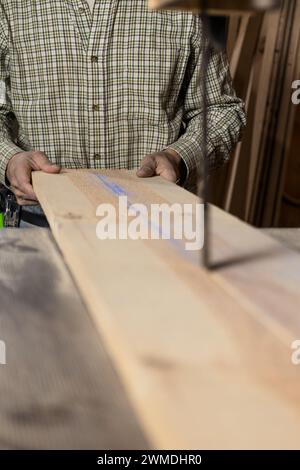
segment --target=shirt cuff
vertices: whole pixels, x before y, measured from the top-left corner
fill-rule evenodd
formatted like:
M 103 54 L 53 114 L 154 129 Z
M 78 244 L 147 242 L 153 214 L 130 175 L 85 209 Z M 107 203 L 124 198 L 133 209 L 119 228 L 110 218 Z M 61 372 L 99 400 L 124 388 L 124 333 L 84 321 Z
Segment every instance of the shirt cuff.
M 7 187 L 8 187 L 8 183 L 6 177 L 6 171 L 8 163 L 11 158 L 18 153 L 23 152 L 23 150 L 12 142 L 7 141 L 4 141 L 0 142 L 0 183 L 1 183 Z
M 178 141 L 168 146 L 168 148 L 173 150 L 177 152 L 180 156 L 183 162 L 182 179 L 181 183 L 184 187 L 190 179 L 201 171 L 202 159 L 202 151 L 198 142 L 193 142 L 189 139 L 179 139 Z

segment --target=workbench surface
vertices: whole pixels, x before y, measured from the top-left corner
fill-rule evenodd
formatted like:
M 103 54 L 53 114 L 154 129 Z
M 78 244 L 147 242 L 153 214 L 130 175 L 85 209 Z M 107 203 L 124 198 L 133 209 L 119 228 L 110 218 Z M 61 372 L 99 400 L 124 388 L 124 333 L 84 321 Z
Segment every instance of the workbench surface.
M 6 343 L 7 365 L 0 365 L 0 449 L 83 449 L 87 448 L 108 449 L 148 448 L 134 414 L 88 314 L 80 298 L 49 231 L 42 229 L 0 230 L 0 339 Z
M 290 229 L 282 228 L 275 228 L 271 229 L 267 229 L 265 230 L 268 235 L 276 239 L 289 248 L 296 251 L 300 252 L 300 229 L 294 228 Z

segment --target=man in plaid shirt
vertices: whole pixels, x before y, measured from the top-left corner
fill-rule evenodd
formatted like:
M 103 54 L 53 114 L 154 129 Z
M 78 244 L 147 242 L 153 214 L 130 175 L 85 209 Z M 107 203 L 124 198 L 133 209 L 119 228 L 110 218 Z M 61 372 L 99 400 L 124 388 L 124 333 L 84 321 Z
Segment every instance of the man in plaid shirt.
M 6 83 L 7 103 L 0 105 L 0 182 L 10 185 L 20 205 L 32 205 L 37 201 L 31 183 L 31 171 L 40 170 L 51 173 L 59 172 L 61 168 L 119 168 L 136 169 L 139 177 L 159 175 L 173 182 L 180 182 L 191 189 L 194 176 L 201 167 L 203 112 L 199 79 L 202 73 L 201 61 L 204 42 L 200 18 L 188 13 L 148 11 L 148 0 L 0 0 L 0 24 L 1 80 Z M 210 57 L 207 94 L 209 115 L 209 167 L 214 168 L 227 161 L 245 123 L 243 104 L 233 90 L 225 54 L 213 52 Z M 11 129 L 17 126 L 17 132 Z

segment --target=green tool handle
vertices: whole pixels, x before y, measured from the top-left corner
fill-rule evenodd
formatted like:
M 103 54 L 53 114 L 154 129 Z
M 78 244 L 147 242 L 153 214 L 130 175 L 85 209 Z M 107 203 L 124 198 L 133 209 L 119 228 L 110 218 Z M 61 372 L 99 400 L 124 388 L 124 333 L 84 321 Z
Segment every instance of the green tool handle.
M 0 213 L 0 229 L 3 229 L 4 227 L 4 215 L 1 211 Z

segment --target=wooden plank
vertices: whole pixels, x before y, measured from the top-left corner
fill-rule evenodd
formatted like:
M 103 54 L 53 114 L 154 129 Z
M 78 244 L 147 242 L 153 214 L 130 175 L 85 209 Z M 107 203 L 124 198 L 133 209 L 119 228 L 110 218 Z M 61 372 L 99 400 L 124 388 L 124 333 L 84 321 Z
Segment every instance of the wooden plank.
M 227 43 L 227 53 L 229 61 L 231 61 L 233 56 L 236 45 L 237 38 L 239 37 L 241 28 L 241 17 L 234 15 L 229 18 L 228 34 Z
M 67 269 L 64 264 L 49 231 L 41 229 L 0 230 L 0 339 L 6 343 L 7 365 L 0 365 L 0 449 L 123 449 L 146 448 L 147 444 L 114 371 Z
M 265 116 L 268 103 L 268 99 L 274 59 L 278 29 L 280 18 L 280 10 L 265 16 L 266 23 L 265 28 L 266 32 L 264 50 L 260 58 L 260 64 L 257 68 L 254 83 L 258 85 L 254 91 L 255 97 L 255 115 L 253 125 L 249 172 L 247 193 L 246 206 L 246 219 L 249 223 L 251 219 L 250 214 L 253 199 L 253 191 L 257 191 L 258 180 L 257 175 L 261 162 L 259 158 L 259 151 L 261 144 L 265 121 Z
M 260 36 L 262 25 L 263 15 L 258 15 L 254 17 L 249 17 L 249 15 L 245 15 L 242 19 L 240 31 L 230 65 L 232 75 L 234 83 L 234 87 L 239 97 L 245 101 L 249 122 L 254 116 L 250 118 L 252 92 L 254 84 L 254 58 L 257 53 L 258 41 Z M 241 161 L 243 146 L 241 141 L 237 147 L 234 156 L 231 160 L 227 177 L 227 188 L 223 206 L 226 211 L 230 211 L 233 203 L 233 195 L 236 188 L 237 176 L 242 163 L 244 163 L 244 168 L 246 167 L 245 163 Z M 249 130 L 252 126 L 248 127 L 247 135 L 249 136 Z
M 67 171 L 59 175 L 33 174 L 34 188 L 50 222 L 54 234 L 124 384 L 142 425 L 153 446 L 162 448 L 300 448 L 300 372 L 291 362 L 291 343 L 299 336 L 300 324 L 299 311 L 300 257 L 273 240 L 218 209 L 213 208 L 213 235 L 214 261 L 221 269 L 209 274 L 198 263 L 198 254 L 192 257 L 178 251 L 166 241 L 98 240 L 96 236 L 96 207 L 102 202 L 118 205 L 118 194 L 130 194 L 131 201 L 149 203 L 166 202 L 197 203 L 195 196 L 158 178 L 143 180 L 136 178 L 133 172 L 108 171 Z
M 230 69 L 232 77 L 234 81 L 235 90 L 237 94 L 241 99 L 245 100 L 248 90 L 249 76 L 252 67 L 254 56 L 257 50 L 257 44 L 262 24 L 263 15 L 253 17 L 248 14 L 242 16 L 239 33 L 236 39 L 234 51 L 233 51 L 230 63 Z

